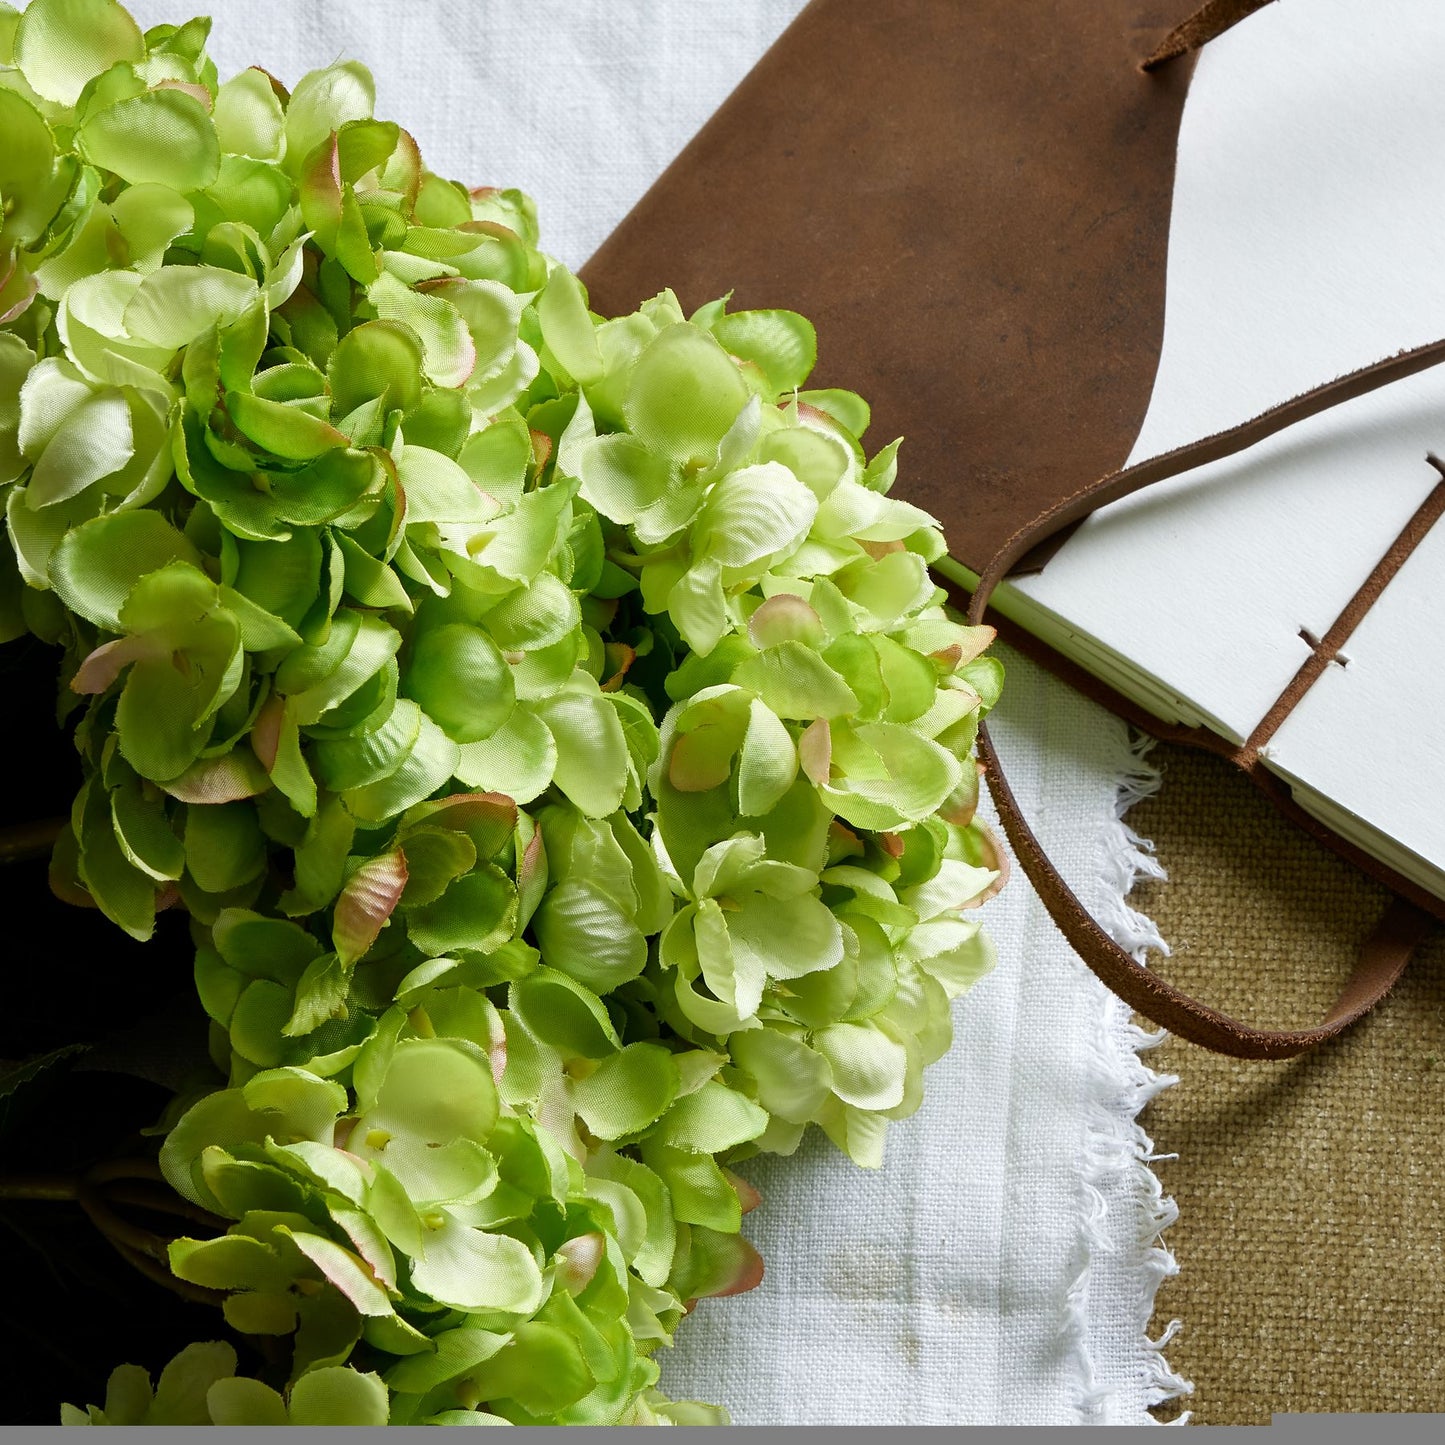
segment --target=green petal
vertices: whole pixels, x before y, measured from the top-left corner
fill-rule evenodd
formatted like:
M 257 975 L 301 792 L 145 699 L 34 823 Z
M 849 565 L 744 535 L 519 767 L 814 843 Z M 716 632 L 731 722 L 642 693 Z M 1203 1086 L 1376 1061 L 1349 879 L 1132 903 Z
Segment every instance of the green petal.
M 740 1093 L 717 1081 L 709 1081 L 696 1091 L 677 1100 L 668 1112 L 654 1136 L 658 1141 L 672 1148 L 703 1154 L 716 1154 L 757 1138 L 767 1128 L 768 1114 Z
M 817 512 L 817 498 L 784 466 L 770 461 L 731 472 L 712 488 L 694 526 L 695 547 L 726 568 L 748 568 L 775 554 L 788 550 L 805 536 Z
M 619 809 L 627 783 L 629 756 L 625 737 L 615 708 L 599 693 L 565 691 L 538 703 L 536 711 L 556 741 L 557 761 L 554 778 L 557 787 L 589 817 L 606 817 Z
M 452 623 L 425 630 L 415 643 L 404 677 L 402 688 L 455 742 L 468 743 L 488 737 L 506 720 L 514 707 L 515 695 L 511 672 L 497 647 L 485 631 L 464 623 Z
M 629 914 L 611 895 L 583 880 L 568 880 L 547 892 L 532 921 L 537 943 L 545 963 L 603 994 L 640 975 L 647 960 L 647 940 Z
M 414 1355 L 393 1365 L 385 1379 L 392 1390 L 404 1393 L 424 1393 L 447 1381 L 468 1373 L 477 1365 L 490 1358 L 510 1341 L 507 1335 L 469 1327 L 460 1327 L 443 1331 L 433 1339 L 434 1351 Z
M 78 150 L 93 165 L 113 172 L 131 184 L 156 183 L 180 192 L 205 188 L 217 178 L 221 150 L 208 112 L 195 97 L 174 88 L 157 88 L 89 113 L 77 136 Z
M 490 521 L 500 510 L 498 503 L 483 492 L 460 465 L 441 453 L 408 443 L 403 449 L 397 463 L 398 476 L 406 498 L 406 518 L 408 523 L 432 522 L 481 524 Z
M 305 74 L 293 89 L 286 110 L 286 159 L 288 168 L 295 175 L 314 147 L 348 121 L 370 118 L 375 100 L 374 82 L 368 69 L 358 61 L 345 61 Z
M 594 993 L 557 971 L 544 967 L 513 984 L 510 991 L 510 1006 L 531 1033 L 566 1058 L 581 1057 L 600 1059 L 620 1048 L 620 1041 L 606 1009 Z
M 755 1080 L 758 1102 L 770 1113 L 799 1124 L 811 1121 L 832 1090 L 832 1074 L 827 1059 L 798 1039 L 772 1028 L 754 1028 L 733 1034 L 727 1042 L 735 1063 Z
M 96 481 L 119 472 L 135 453 L 129 405 L 119 391 L 109 390 L 93 394 L 72 410 L 47 446 L 32 471 L 26 501 L 33 508 L 42 508 L 75 495 Z
M 36 93 L 63 105 L 73 105 L 89 80 L 121 62 L 139 62 L 145 57 L 145 43 L 137 23 L 117 0 L 33 0 L 20 19 L 15 38 L 15 61 Z
M 750 397 L 736 364 L 709 334 L 685 322 L 662 330 L 632 366 L 624 409 L 629 430 L 651 450 L 684 462 L 713 460 L 720 442 Z
M 831 1066 L 834 1093 L 843 1101 L 858 1108 L 874 1111 L 892 1108 L 902 1100 L 908 1060 L 904 1047 L 879 1029 L 867 1025 L 840 1023 L 821 1030 L 814 1035 L 813 1045 Z
M 579 281 L 564 267 L 558 266 L 552 271 L 537 303 L 537 315 L 545 343 L 572 379 L 585 386 L 601 377 L 603 365 L 594 327 L 587 309 L 585 293 Z
M 773 396 L 801 387 L 814 367 L 817 354 L 817 341 L 814 326 L 800 314 L 784 310 L 752 310 L 720 316 L 710 329 L 728 352 L 759 367 Z
M 53 553 L 50 565 L 51 583 L 61 598 L 72 611 L 110 632 L 120 632 L 119 610 L 140 578 L 178 560 L 199 566 L 201 557 L 189 540 L 154 511 L 139 510 L 114 513 L 87 521 L 64 536 Z
M 226 326 L 236 321 L 258 296 L 256 283 L 245 275 L 211 266 L 164 265 L 143 279 L 125 307 L 124 324 L 130 334 L 171 350 L 187 345 L 214 326 Z
M 466 1311 L 501 1311 L 527 1315 L 536 1309 L 543 1296 L 542 1274 L 526 1245 L 511 1236 L 470 1228 L 445 1213 L 440 1227 L 423 1232 L 423 1254 L 412 1259 L 411 1277 L 415 1288 L 441 1304 Z
M 264 160 L 278 160 L 282 153 L 284 134 L 284 112 L 270 80 L 262 70 L 254 67 L 241 72 L 220 86 L 217 92 L 213 110 L 213 120 L 222 149 L 229 154 L 248 156 Z
M 260 1381 L 240 1376 L 218 1380 L 210 1386 L 205 1398 L 211 1425 L 222 1426 L 286 1426 L 289 1422 L 285 1403 L 280 1394 Z
M 595 1071 L 577 1080 L 572 1087 L 573 1104 L 593 1135 L 610 1140 L 637 1133 L 654 1123 L 671 1105 L 680 1087 L 680 1074 L 669 1050 L 651 1043 L 635 1043 L 601 1061 Z
M 501 871 L 490 865 L 483 865 L 473 872 L 455 881 L 436 902 L 408 910 L 408 933 L 413 943 L 433 956 L 448 954 L 458 949 L 486 952 L 512 937 L 517 911 L 517 900 L 515 886 Z
M 776 714 L 755 698 L 750 705 L 750 720 L 740 753 L 738 780 L 739 810 L 745 816 L 760 816 L 770 813 L 792 785 L 798 770 L 798 753 L 791 736 Z
M 465 384 L 477 365 L 477 349 L 461 313 L 441 297 L 417 292 L 384 272 L 369 288 L 368 297 L 381 319 L 405 324 L 419 337 L 423 351 L 423 367 L 428 378 L 438 386 L 457 387 Z
M 531 802 L 545 790 L 553 779 L 558 755 L 556 742 L 546 724 L 527 707 L 517 706 L 509 715 L 506 722 L 486 739 L 462 745 L 455 776 L 469 787 L 500 792 L 523 804 Z

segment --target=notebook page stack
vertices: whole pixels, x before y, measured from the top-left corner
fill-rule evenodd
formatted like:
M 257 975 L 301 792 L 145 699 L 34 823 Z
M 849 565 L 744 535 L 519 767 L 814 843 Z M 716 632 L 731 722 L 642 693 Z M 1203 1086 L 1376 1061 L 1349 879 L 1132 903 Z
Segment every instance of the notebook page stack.
M 1428 0 L 1313 0 L 1307 5 L 1272 5 L 1206 47 L 1184 104 L 1170 229 L 1163 350 L 1148 410 L 1130 463 L 1225 429 L 1338 375 L 1445 335 L 1445 112 L 1437 81 L 1445 54 L 1445 10 Z M 1325 412 L 1243 452 L 1111 505 L 1084 522 L 1037 575 L 1017 577 L 994 594 L 999 611 L 1164 721 L 1208 728 L 1236 745 L 1246 742 L 1442 477 L 1428 457 L 1445 454 L 1445 368 L 1435 368 Z M 1445 898 L 1445 677 L 1440 640 L 1445 617 L 1445 522 L 1431 529 L 1375 601 L 1343 647 L 1260 750 L 1263 763 L 1288 783 L 1297 802 L 1343 837 L 1430 892 Z M 947 561 L 939 569 L 969 585 L 972 572 Z

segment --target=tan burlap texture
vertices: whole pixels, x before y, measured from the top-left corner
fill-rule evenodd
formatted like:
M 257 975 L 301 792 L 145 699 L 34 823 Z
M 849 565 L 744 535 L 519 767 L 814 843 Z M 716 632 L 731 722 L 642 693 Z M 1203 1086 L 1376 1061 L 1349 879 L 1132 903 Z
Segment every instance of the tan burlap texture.
M 1170 1366 L 1195 1383 L 1195 1396 L 1159 1409 L 1162 1420 L 1190 1407 L 1197 1425 L 1257 1425 L 1282 1412 L 1445 1410 L 1445 1162 L 1441 1148 L 1445 1098 L 1445 941 L 1438 933 L 1377 1011 L 1342 1037 L 1296 1060 L 1273 1063 L 1233 1061 L 1172 1039 L 1146 1056 L 1152 1067 L 1181 1076 L 1140 1118 L 1165 1158 L 1155 1168 L 1181 1212 L 1167 1236 L 1181 1272 L 1159 1289 L 1154 1332 L 1178 1316 L 1184 1327 L 1166 1348 Z M 1170 880 L 1139 885 L 1130 900 L 1156 921 L 1173 954 L 1150 965 L 1197 995 L 1250 1021 L 1289 1028 L 1315 1021 L 1333 1000 L 1387 895 L 1282 820 L 1244 780 L 1215 758 L 1160 744 L 1151 755 L 1164 774 L 1161 791 L 1132 809 L 1128 820 L 1156 849 Z

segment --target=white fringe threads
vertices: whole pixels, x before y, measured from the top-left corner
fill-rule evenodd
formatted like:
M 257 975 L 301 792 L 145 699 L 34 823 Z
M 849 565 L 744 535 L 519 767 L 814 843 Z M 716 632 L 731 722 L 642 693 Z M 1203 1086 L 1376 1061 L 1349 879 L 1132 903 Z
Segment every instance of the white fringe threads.
M 1155 1341 L 1147 1333 L 1161 1281 L 1178 1273 L 1178 1264 L 1160 1236 L 1179 1216 L 1174 1200 L 1165 1197 L 1149 1163 L 1160 1157 L 1135 1116 L 1154 1095 L 1178 1082 L 1177 1075 L 1154 1073 L 1139 1056 L 1162 1041 L 1166 1032 L 1147 1033 L 1132 1023 L 1130 1007 L 1110 994 L 1106 1002 L 1104 1023 L 1091 1050 L 1084 1086 L 1085 1137 L 1079 1152 L 1078 1175 L 1084 1204 L 1077 1273 L 1066 1290 L 1064 1334 L 1083 1376 L 1077 1402 L 1079 1424 L 1137 1424 L 1143 1409 L 1193 1393 L 1193 1385 L 1170 1369 L 1162 1351 L 1181 1326 L 1175 1319 Z M 1161 774 L 1147 758 L 1154 741 L 1121 725 L 1115 818 L 1100 843 L 1101 898 L 1095 917 L 1119 944 L 1141 963 L 1148 948 L 1170 952 L 1152 921 L 1129 905 L 1127 898 L 1137 880 L 1166 877 L 1151 848 L 1123 819 L 1133 805 L 1159 790 Z M 1111 1299 L 1122 1296 L 1127 1305 L 1131 1380 L 1120 1380 L 1117 1362 L 1102 1380 L 1095 1361 L 1104 1341 L 1091 1338 L 1088 1320 L 1118 1317 L 1119 1303 L 1111 1310 L 1089 1309 L 1090 1293 L 1107 1287 Z M 1113 1210 L 1136 1216 L 1134 1229 L 1104 1228 Z M 1191 1414 L 1185 1410 L 1168 1424 L 1186 1424 Z M 1115 1239 L 1125 1237 L 1122 1258 Z M 1144 1422 L 1160 1423 L 1144 1412 Z

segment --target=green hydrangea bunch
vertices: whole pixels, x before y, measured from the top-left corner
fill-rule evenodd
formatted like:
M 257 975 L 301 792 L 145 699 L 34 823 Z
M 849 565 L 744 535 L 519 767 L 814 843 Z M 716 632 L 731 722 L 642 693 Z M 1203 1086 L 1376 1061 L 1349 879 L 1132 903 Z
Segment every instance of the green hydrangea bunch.
M 229 1227 L 171 1248 L 177 1277 L 215 1292 L 234 1331 L 288 1341 L 289 1367 L 275 1380 L 237 1378 L 229 1345 L 192 1346 L 159 1379 L 125 1366 L 81 1423 L 702 1423 L 718 1413 L 662 1399 L 654 1357 L 694 1300 L 756 1284 L 762 1263 L 738 1231 L 757 1195 L 728 1166 L 758 1151 L 790 1153 L 811 1123 L 866 1166 L 881 1162 L 886 1123 L 918 1108 L 924 1067 L 949 1047 L 949 1003 L 993 962 L 974 910 L 1002 881 L 1001 855 L 975 815 L 975 728 L 1001 687 L 989 629 L 959 624 L 927 570 L 945 546 L 931 517 L 891 495 L 899 443 L 866 456 L 867 405 L 851 391 L 804 389 L 817 352 L 811 324 L 787 310 L 683 309 L 667 290 L 624 318 L 593 315 L 578 279 L 539 249 L 532 203 L 517 191 L 469 190 L 426 171 L 412 136 L 374 115 L 371 76 L 351 61 L 306 75 L 291 92 L 255 68 L 219 83 L 202 20 L 142 33 L 116 0 L 36 0 L 0 20 L 0 480 L 8 520 L 0 567 L 0 638 L 32 633 L 61 647 L 61 715 L 72 715 L 86 777 L 51 865 L 54 889 L 144 940 L 167 907 L 189 914 L 219 1085 L 174 1106 L 161 1163 L 174 1189 Z

